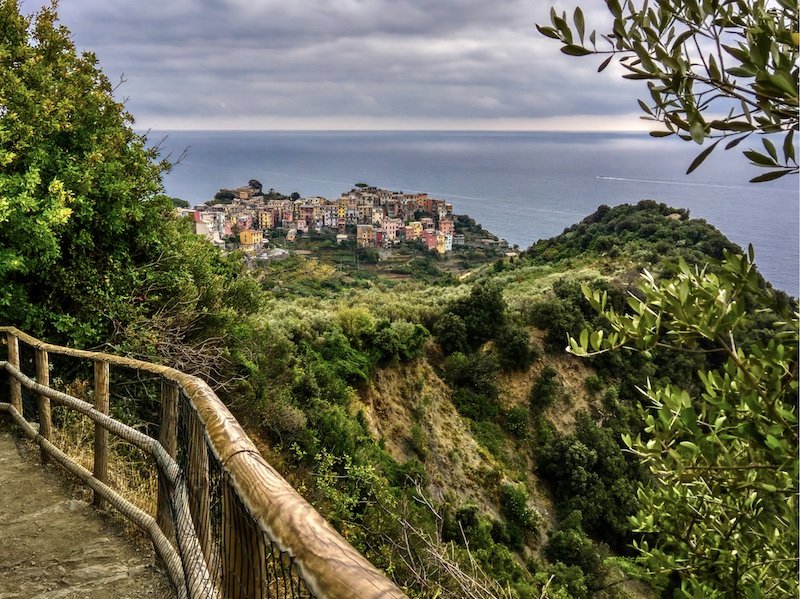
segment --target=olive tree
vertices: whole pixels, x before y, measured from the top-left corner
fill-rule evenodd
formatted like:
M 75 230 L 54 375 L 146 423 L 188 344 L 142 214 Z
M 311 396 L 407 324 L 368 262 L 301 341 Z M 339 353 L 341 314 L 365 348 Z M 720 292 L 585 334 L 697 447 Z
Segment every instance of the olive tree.
M 634 438 L 625 435 L 624 442 L 650 468 L 650 481 L 638 489 L 639 511 L 633 522 L 639 532 L 648 533 L 637 545 L 642 557 L 655 573 L 678 575 L 681 583 L 677 597 L 723 597 L 727 598 L 790 597 L 798 596 L 798 461 L 797 382 L 798 319 L 776 303 L 755 270 L 751 251 L 748 257 L 727 253 L 716 274 L 680 263 L 680 273 L 673 279 L 658 281 L 645 272 L 636 295 L 629 297 L 629 311 L 621 313 L 608 306 L 606 293 L 584 289 L 587 299 L 609 324 L 605 330 L 587 331 L 569 341 L 568 351 L 583 356 L 624 348 L 647 352 L 658 346 L 685 352 L 704 352 L 720 366 L 699 372 L 697 381 L 682 381 L 680 385 L 653 386 L 648 382 L 642 390 L 648 401 L 641 409 L 645 432 Z M 773 315 L 776 322 L 760 334 L 743 341 L 748 322 L 757 313 Z
M 798 51 L 799 45 L 797 3 L 792 0 L 627 0 L 605 0 L 613 22 L 607 33 L 587 32 L 583 11 L 577 7 L 572 16 L 551 10 L 549 26 L 536 26 L 541 33 L 562 43 L 561 51 L 572 56 L 606 55 L 598 70 L 602 71 L 616 58 L 625 71 L 623 78 L 646 81 L 650 98 L 638 102 L 646 118 L 662 124 L 651 136 L 675 135 L 698 144 L 711 142 L 691 163 L 688 173 L 696 169 L 718 144 L 724 142 L 725 149 L 731 149 L 755 134 L 761 136 L 761 147 L 743 152 L 752 163 L 769 170 L 751 181 L 760 182 L 799 172 L 794 146 L 794 133 L 798 126 Z

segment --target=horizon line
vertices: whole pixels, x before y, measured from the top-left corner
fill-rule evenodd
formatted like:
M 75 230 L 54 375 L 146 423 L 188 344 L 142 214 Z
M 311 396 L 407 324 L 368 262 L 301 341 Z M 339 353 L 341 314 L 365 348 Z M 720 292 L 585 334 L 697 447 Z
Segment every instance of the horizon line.
M 277 133 L 335 133 L 344 132 L 367 133 L 513 133 L 628 133 L 649 135 L 649 130 L 637 129 L 552 129 L 547 128 L 539 129 L 485 129 L 481 128 L 473 129 L 428 129 L 424 128 L 412 129 L 404 129 L 388 128 L 384 129 L 372 128 L 298 128 L 294 129 L 270 128 L 193 128 L 184 127 L 170 128 L 157 127 L 145 128 L 133 127 L 134 131 L 141 133 L 167 131 L 194 132 L 221 132 L 254 133 L 264 132 Z

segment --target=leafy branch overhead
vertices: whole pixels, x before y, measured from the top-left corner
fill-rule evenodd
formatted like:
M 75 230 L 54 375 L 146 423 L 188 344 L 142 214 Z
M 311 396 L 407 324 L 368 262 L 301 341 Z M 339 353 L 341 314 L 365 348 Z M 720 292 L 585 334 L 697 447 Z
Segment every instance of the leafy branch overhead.
M 794 134 L 798 127 L 798 50 L 800 43 L 798 28 L 797 3 L 792 0 L 756 0 L 747 2 L 727 0 L 662 0 L 658 2 L 605 0 L 613 19 L 611 31 L 599 35 L 593 30 L 587 35 L 583 11 L 576 7 L 570 24 L 566 12 L 559 14 L 551 8 L 551 26 L 536 26 L 543 35 L 561 41 L 563 53 L 574 56 L 607 55 L 597 70 L 602 72 L 616 57 L 625 71 L 624 78 L 647 81 L 650 101 L 638 100 L 646 119 L 661 123 L 663 127 L 650 133 L 656 137 L 675 135 L 698 144 L 713 140 L 692 162 L 687 172 L 694 171 L 721 142 L 727 150 L 756 134 L 761 136 L 761 147 L 743 152 L 752 164 L 769 170 L 750 181 L 761 182 L 800 172 L 794 146 Z M 777 137 L 781 143 L 772 142 Z

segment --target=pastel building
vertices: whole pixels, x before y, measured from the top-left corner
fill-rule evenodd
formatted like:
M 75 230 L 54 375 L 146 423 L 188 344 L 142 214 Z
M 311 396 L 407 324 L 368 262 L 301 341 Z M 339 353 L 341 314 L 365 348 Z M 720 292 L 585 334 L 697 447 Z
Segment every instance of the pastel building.
M 421 221 L 413 221 L 406 224 L 406 239 L 411 241 L 419 239 L 423 231 L 423 227 Z
M 372 225 L 362 224 L 357 225 L 356 239 L 358 247 L 370 247 L 375 245 L 375 232 Z
M 239 237 L 240 248 L 246 252 L 253 252 L 262 246 L 263 240 L 263 236 L 261 231 L 252 229 L 248 229 L 240 232 Z

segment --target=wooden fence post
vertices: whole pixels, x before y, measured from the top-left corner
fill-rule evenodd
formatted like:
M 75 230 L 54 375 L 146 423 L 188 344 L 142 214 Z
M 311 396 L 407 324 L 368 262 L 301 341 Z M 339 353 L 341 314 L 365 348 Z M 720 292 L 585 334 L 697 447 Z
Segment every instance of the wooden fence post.
M 39 432 L 44 439 L 51 440 L 52 429 L 51 408 L 49 398 L 40 394 L 38 396 Z M 49 387 L 49 359 L 48 354 L 45 350 L 36 349 L 36 380 L 41 386 Z M 42 463 L 47 463 L 49 459 L 47 452 L 42 447 L 41 454 Z
M 19 349 L 19 343 L 17 337 L 9 331 L 6 335 L 7 343 L 7 360 L 10 365 L 18 369 L 20 368 Z M 22 415 L 23 411 L 22 404 L 21 383 L 14 378 L 13 376 L 9 375 L 10 387 L 10 402 L 15 409 Z
M 108 415 L 109 411 L 109 362 L 99 361 L 94 361 L 94 381 L 95 409 L 104 414 Z M 95 424 L 94 459 L 94 467 L 93 474 L 96 479 L 107 484 L 108 478 L 108 431 L 99 425 Z M 96 492 L 94 498 L 94 504 L 100 508 L 104 507 L 106 501 Z
M 175 458 L 177 450 L 177 416 L 178 388 L 176 384 L 170 381 L 162 380 L 161 391 L 161 414 L 160 421 L 159 442 L 170 456 Z M 169 483 L 163 473 L 159 469 L 157 520 L 159 527 L 170 540 L 174 538 L 174 528 L 171 508 Z

